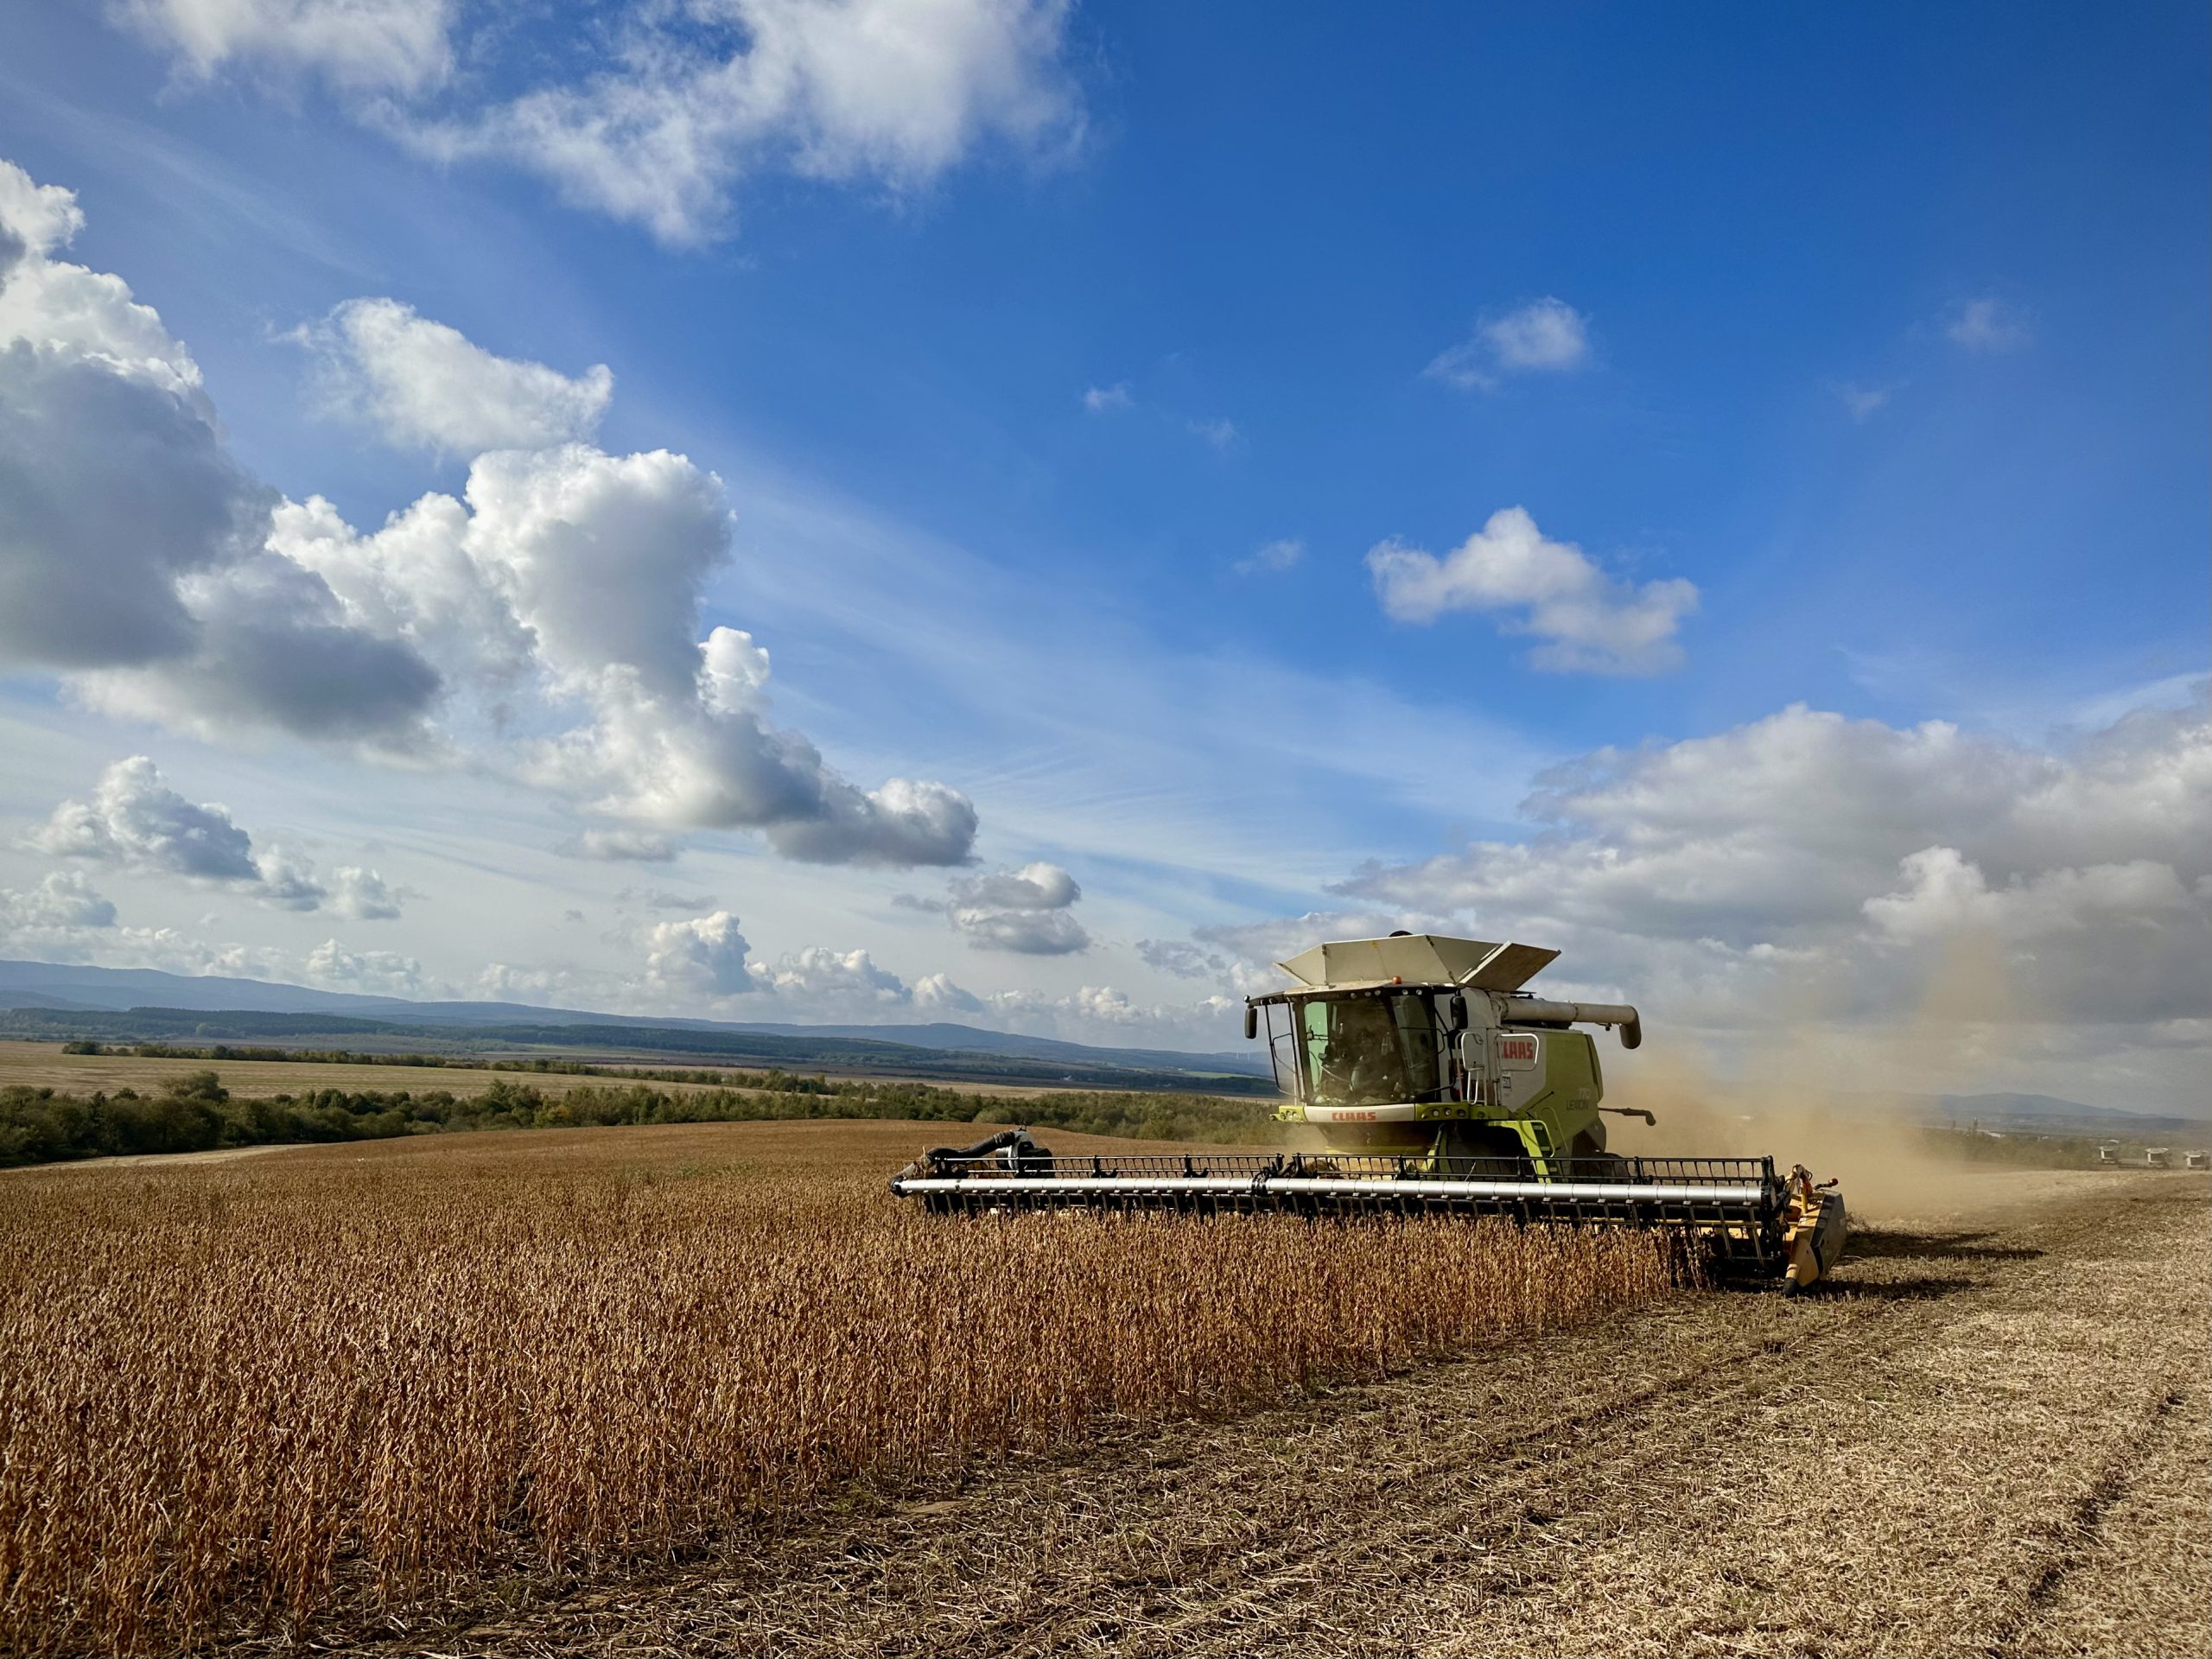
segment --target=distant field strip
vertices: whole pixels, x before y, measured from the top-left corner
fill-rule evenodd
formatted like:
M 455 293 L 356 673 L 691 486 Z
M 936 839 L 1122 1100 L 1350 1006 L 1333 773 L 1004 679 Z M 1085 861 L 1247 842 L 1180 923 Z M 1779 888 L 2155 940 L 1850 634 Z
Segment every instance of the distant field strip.
M 1218 1414 L 1325 1380 L 1382 1376 L 1498 1336 L 1570 1326 L 1668 1294 L 1679 1264 L 1661 1240 L 1452 1223 L 1315 1227 L 1289 1220 L 930 1220 L 896 1205 L 880 1179 L 931 1137 L 927 1128 L 873 1124 L 631 1130 L 350 1147 L 177 1171 L 36 1171 L 10 1179 L 0 1224 L 0 1647 L 16 1651 L 149 1650 L 303 1625 L 330 1607 L 404 1606 L 486 1571 L 550 1572 L 660 1560 L 729 1541 L 859 1480 L 912 1480 L 1007 1452 L 1081 1442 L 1094 1423 Z
M 549 1095 L 601 1080 L 645 1081 L 672 1089 L 775 1086 L 772 1080 L 795 1077 L 880 1087 L 914 1084 L 975 1096 L 1013 1099 L 1070 1090 L 1037 1084 L 855 1074 L 833 1066 L 796 1072 L 771 1065 L 672 1064 L 669 1057 L 632 1058 L 597 1050 L 587 1055 L 437 1055 L 283 1050 L 252 1045 L 100 1044 L 93 1052 L 71 1052 L 75 1044 L 0 1039 L 0 1085 L 43 1086 L 77 1092 L 130 1087 L 148 1090 L 169 1078 L 213 1067 L 233 1094 L 264 1096 L 331 1087 L 353 1090 L 442 1089 L 463 1091 L 492 1077 L 523 1077 Z

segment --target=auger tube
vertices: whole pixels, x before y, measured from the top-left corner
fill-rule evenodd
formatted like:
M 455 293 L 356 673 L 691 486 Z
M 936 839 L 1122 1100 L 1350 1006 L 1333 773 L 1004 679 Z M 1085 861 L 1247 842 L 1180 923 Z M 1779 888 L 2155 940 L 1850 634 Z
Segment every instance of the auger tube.
M 1513 1022 L 1567 1026 L 1579 1023 L 1618 1027 L 1624 1048 L 1633 1050 L 1640 1046 L 1642 1039 L 1640 1016 L 1632 1006 L 1574 1002 L 1560 1002 L 1537 999 L 1516 999 L 1510 1006 Z

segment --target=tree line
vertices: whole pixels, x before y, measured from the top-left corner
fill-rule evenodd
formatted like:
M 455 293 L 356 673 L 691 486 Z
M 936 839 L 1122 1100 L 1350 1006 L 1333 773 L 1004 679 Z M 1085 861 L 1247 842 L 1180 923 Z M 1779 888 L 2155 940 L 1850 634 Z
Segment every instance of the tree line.
M 212 1069 L 171 1077 L 149 1095 L 128 1088 L 86 1096 L 19 1084 L 0 1089 L 0 1166 L 61 1161 L 97 1156 L 187 1152 L 257 1145 L 359 1141 L 456 1131 L 860 1117 L 989 1125 L 1017 1123 L 1091 1134 L 1170 1140 L 1252 1140 L 1264 1134 L 1266 1107 L 1205 1096 L 1070 1090 L 1016 1099 L 918 1084 L 762 1076 L 753 1086 L 671 1090 L 640 1082 L 585 1085 L 550 1095 L 531 1084 L 499 1077 L 479 1092 L 323 1089 L 266 1096 L 236 1097 Z

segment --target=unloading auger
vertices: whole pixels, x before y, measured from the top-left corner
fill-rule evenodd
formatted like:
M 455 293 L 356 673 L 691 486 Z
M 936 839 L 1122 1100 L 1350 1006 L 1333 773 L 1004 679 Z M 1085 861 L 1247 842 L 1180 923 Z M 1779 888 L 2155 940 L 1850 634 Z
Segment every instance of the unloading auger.
M 1604 1114 L 1652 1118 L 1649 1112 L 1605 1107 L 1596 1042 L 1578 1024 L 1614 1027 L 1629 1050 L 1641 1045 L 1640 1019 L 1632 1006 L 1547 1001 L 1521 988 L 1560 953 L 1535 946 L 1401 933 L 1381 938 L 1324 943 L 1279 965 L 1297 984 L 1246 1000 L 1246 1037 L 1266 1035 L 1282 1103 L 1277 1119 L 1316 1128 L 1326 1149 L 1319 1152 L 1143 1154 L 1057 1157 L 1024 1129 L 1007 1129 L 970 1147 L 926 1152 L 891 1181 L 892 1192 L 938 1212 L 1077 1208 L 1311 1215 L 1502 1215 L 1525 1221 L 1677 1229 L 1701 1238 L 1721 1272 L 1780 1279 L 1792 1291 L 1821 1278 L 1841 1255 L 1848 1219 L 1834 1181 L 1817 1185 L 1802 1165 L 1778 1174 L 1773 1158 L 1624 1157 L 1606 1150 Z

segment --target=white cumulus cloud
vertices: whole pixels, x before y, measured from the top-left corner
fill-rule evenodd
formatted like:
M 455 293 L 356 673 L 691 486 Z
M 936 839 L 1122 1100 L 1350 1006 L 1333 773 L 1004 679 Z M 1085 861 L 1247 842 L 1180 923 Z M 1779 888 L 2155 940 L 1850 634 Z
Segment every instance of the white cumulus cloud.
M 1671 667 L 1681 658 L 1675 636 L 1681 619 L 1697 607 L 1698 590 L 1685 578 L 1661 579 L 1636 586 L 1611 576 L 1573 544 L 1545 538 L 1527 511 L 1516 506 L 1495 512 L 1482 529 L 1442 557 L 1392 539 L 1372 549 L 1366 560 L 1384 610 L 1397 621 L 1427 624 L 1454 611 L 1503 613 L 1508 631 L 1532 635 L 1542 642 L 1530 656 L 1535 667 L 1559 671 L 1650 673 Z
M 537 362 L 505 359 L 486 350 L 451 327 L 418 315 L 411 307 L 388 297 L 346 301 L 299 337 L 316 353 L 323 392 L 334 409 L 371 427 L 391 444 L 461 455 L 502 448 L 538 448 L 589 437 L 607 410 L 613 391 L 613 374 L 601 364 L 572 378 Z
M 253 890 L 257 897 L 273 908 L 300 911 L 320 910 L 331 893 L 316 876 L 311 863 L 286 849 L 274 846 L 257 859 L 258 880 Z
M 81 871 L 54 872 L 46 874 L 36 887 L 26 890 L 0 889 L 0 938 L 19 941 L 59 931 L 112 928 L 118 919 L 114 905 L 97 892 Z
M 1861 910 L 1885 936 L 1908 943 L 1937 939 L 1964 931 L 1983 931 L 2007 940 L 2023 941 L 2135 929 L 2147 935 L 2191 919 L 2199 905 L 2171 864 L 2148 859 L 2018 874 L 2004 887 L 1993 888 L 1980 866 L 1954 848 L 1937 845 L 1909 855 L 1899 863 L 1900 889 L 1866 899 Z
M 341 867 L 334 871 L 331 906 L 340 916 L 355 920 L 396 920 L 402 916 L 401 899 L 377 870 L 359 867 Z
M 181 70 L 204 79 L 236 62 L 285 73 L 317 73 L 341 87 L 365 92 L 416 92 L 443 79 L 452 65 L 450 35 L 456 0 L 120 0 L 111 10 L 139 35 L 169 50 Z
M 1001 869 L 980 875 L 956 879 L 949 888 L 955 905 L 980 908 L 1060 909 L 1074 904 L 1081 896 L 1080 887 L 1067 870 L 1041 860 L 1016 869 Z
M 54 257 L 82 222 L 73 200 L 0 160 L 0 667 L 68 672 L 79 696 L 96 706 L 181 725 L 273 728 L 304 736 L 413 743 L 440 685 L 436 671 L 409 646 L 361 627 L 317 576 L 264 549 L 275 494 L 245 474 L 224 445 L 192 358 L 120 280 Z
M 290 503 L 245 476 L 225 448 L 191 359 L 120 282 L 50 257 L 81 221 L 73 200 L 0 162 L 0 670 L 54 672 L 79 701 L 100 711 L 227 741 L 273 729 L 419 765 L 480 766 L 538 785 L 593 818 L 575 849 L 590 855 L 664 856 L 683 829 L 753 830 L 795 860 L 905 866 L 962 863 L 977 830 L 973 804 L 944 783 L 894 777 L 871 789 L 842 778 L 806 738 L 768 717 L 768 653 L 742 629 L 703 626 L 702 589 L 730 556 L 729 511 L 720 479 L 669 450 L 613 456 L 578 441 L 487 451 L 474 461 L 461 499 L 434 492 L 363 534 L 320 496 Z M 341 310 L 333 323 L 393 416 L 422 435 L 523 442 L 589 424 L 606 387 L 499 359 L 400 308 Z
M 947 973 L 938 972 L 917 978 L 912 988 L 913 1004 L 918 1011 L 942 1015 L 967 1015 L 984 1013 L 986 1006 L 982 999 L 957 984 Z
M 1087 950 L 1092 939 L 1071 911 L 1082 892 L 1069 871 L 1042 860 L 1015 869 L 1003 868 L 950 881 L 945 899 L 926 899 L 902 894 L 896 902 L 906 907 L 942 913 L 973 948 L 1037 956 L 1066 955 Z
M 813 1011 L 815 1018 L 829 1015 L 864 1018 L 884 1010 L 902 1008 L 912 1001 L 910 990 L 898 976 L 876 964 L 867 950 L 840 951 L 815 945 L 783 957 L 757 974 L 763 988 Z
M 647 986 L 661 999 L 707 1011 L 727 1012 L 728 999 L 743 997 L 746 1017 L 789 1020 L 804 1023 L 874 1020 L 910 1007 L 915 994 L 899 976 L 876 963 L 868 950 L 809 946 L 766 961 L 753 957 L 738 918 L 724 909 L 695 918 L 655 924 L 645 931 Z
M 703 917 L 654 925 L 646 933 L 646 971 L 649 981 L 658 988 L 697 997 L 717 999 L 746 994 L 760 988 L 747 964 L 749 948 L 735 914 L 719 910 Z
M 429 496 L 372 536 L 353 532 L 321 501 L 279 517 L 277 543 L 354 605 L 437 655 L 456 683 L 503 696 L 517 681 L 538 686 L 550 713 L 573 709 L 582 718 L 519 746 L 517 772 L 602 817 L 629 822 L 645 835 L 588 831 L 574 849 L 592 856 L 659 857 L 668 846 L 656 832 L 687 829 L 758 829 L 785 855 L 808 861 L 904 865 L 957 863 L 966 856 L 977 824 L 972 804 L 944 784 L 894 778 L 871 791 L 840 778 L 804 736 L 767 721 L 768 655 L 744 631 L 718 626 L 701 641 L 701 588 L 729 557 L 729 517 L 719 479 L 667 450 L 615 457 L 581 443 L 543 449 L 491 452 L 472 465 L 463 502 Z M 486 617 L 458 639 L 443 631 L 458 612 Z
M 987 144 L 1028 157 L 1048 156 L 1073 144 L 1082 133 L 1082 104 L 1061 63 L 1069 8 L 1066 0 L 697 0 L 684 8 L 636 7 L 620 20 L 618 46 L 607 67 L 579 79 L 553 82 L 493 106 L 443 116 L 395 111 L 384 122 L 422 151 L 444 159 L 497 158 L 545 176 L 570 203 L 645 226 L 668 242 L 693 242 L 725 228 L 731 188 L 747 176 L 774 170 L 829 181 L 867 181 L 899 191 L 916 190 Z
M 1982 979 L 2004 981 L 2011 1019 L 2065 1027 L 2151 1023 L 2202 1017 L 2203 965 L 2212 948 L 2212 715 L 2202 702 L 2188 710 L 2139 712 L 2063 753 L 2048 752 L 1932 722 L 1905 728 L 1796 707 L 1721 734 L 1643 750 L 1602 750 L 1547 776 L 1527 808 L 1544 832 L 1526 842 L 1484 842 L 1416 864 L 1368 867 L 1344 886 L 1351 898 L 1454 914 L 1484 937 L 1523 938 L 1567 950 L 1560 980 L 1655 997 L 1679 1020 L 1722 1025 L 1773 1010 L 1758 1001 L 1784 980 L 1815 986 L 1837 1016 L 1910 1011 L 1959 940 L 1978 938 L 1992 955 Z
M 1115 986 L 1087 985 L 1058 996 L 1035 988 L 990 993 L 978 998 L 982 1006 L 976 1017 L 993 1027 L 1065 1040 L 1116 1046 L 1138 1045 L 1204 1050 L 1230 1049 L 1241 1044 L 1241 1006 L 1231 997 L 1215 995 L 1188 1004 L 1144 1003 Z
M 60 856 L 118 861 L 134 870 L 226 883 L 258 883 L 263 874 L 252 852 L 251 836 L 218 804 L 195 804 L 170 787 L 149 757 L 134 755 L 106 767 L 89 799 L 63 801 L 29 840 L 38 849 Z
M 318 910 L 331 896 L 308 861 L 279 846 L 257 853 L 249 833 L 219 804 L 194 804 L 171 787 L 149 757 L 134 755 L 106 767 L 89 798 L 66 800 L 27 839 L 28 846 L 56 856 L 114 863 L 135 874 L 169 876 L 245 893 L 273 908 L 303 911 Z M 346 877 L 373 877 L 373 872 L 341 872 L 341 899 L 355 896 Z
M 419 997 L 428 985 L 420 961 L 400 953 L 383 950 L 355 951 L 334 938 L 326 940 L 311 952 L 305 963 L 305 976 L 315 984 L 356 993 L 404 997 Z

